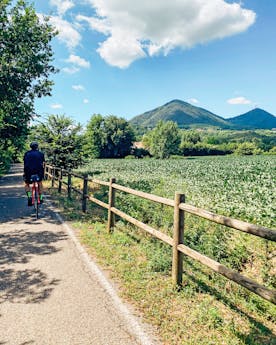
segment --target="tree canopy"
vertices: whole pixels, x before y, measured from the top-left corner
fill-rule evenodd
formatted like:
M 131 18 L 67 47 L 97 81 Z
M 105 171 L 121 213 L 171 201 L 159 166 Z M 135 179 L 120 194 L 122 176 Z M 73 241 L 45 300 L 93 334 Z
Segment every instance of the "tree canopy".
M 134 132 L 132 128 L 128 122 L 122 118 L 114 116 L 103 117 L 102 115 L 97 114 L 92 116 L 87 126 L 87 129 L 85 134 L 86 142 L 85 150 L 86 154 L 90 157 L 97 158 L 122 158 L 130 154 L 132 145 L 134 140 Z
M 42 19 L 38 18 L 34 8 L 24 0 L 20 0 L 12 7 L 12 0 L 2 0 L 0 4 L 0 139 L 0 157 L 2 161 L 6 159 L 12 154 L 16 156 L 16 153 L 22 149 L 28 130 L 28 125 L 34 114 L 34 98 L 50 95 L 53 82 L 49 80 L 50 74 L 57 71 L 52 64 L 53 58 L 53 53 L 50 43 L 52 39 L 56 34 L 55 30 L 49 23 L 47 18 Z
M 146 148 L 149 149 L 150 154 L 157 158 L 168 158 L 174 154 L 178 154 L 179 150 L 180 138 L 180 132 L 178 127 L 176 123 L 172 121 L 168 121 L 166 122 L 160 121 L 155 128 L 146 134 L 143 138 L 143 142 Z
M 62 168 L 66 168 L 68 169 L 77 167 L 82 163 L 83 153 L 83 137 L 81 134 L 81 124 L 75 124 L 72 119 L 63 115 L 50 115 L 46 121 L 37 125 L 32 128 L 31 140 L 35 140 L 39 142 L 39 146 L 45 154 L 47 162 Z

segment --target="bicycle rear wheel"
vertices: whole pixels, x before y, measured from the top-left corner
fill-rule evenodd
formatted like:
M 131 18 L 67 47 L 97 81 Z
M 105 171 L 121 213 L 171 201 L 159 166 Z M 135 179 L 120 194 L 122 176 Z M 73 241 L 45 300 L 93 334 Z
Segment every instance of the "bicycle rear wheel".
M 34 206 L 36 219 L 38 219 L 38 213 L 39 207 L 38 198 L 38 194 L 37 192 L 35 193 Z

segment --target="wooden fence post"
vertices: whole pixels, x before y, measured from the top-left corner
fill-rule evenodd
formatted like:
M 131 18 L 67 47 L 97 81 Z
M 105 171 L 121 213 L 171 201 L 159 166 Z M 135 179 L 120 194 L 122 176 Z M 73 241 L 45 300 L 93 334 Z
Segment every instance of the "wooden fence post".
M 83 182 L 83 186 L 82 203 L 82 211 L 85 212 L 87 211 L 87 203 L 88 187 L 88 174 L 84 174 Z
M 174 217 L 174 222 L 173 245 L 173 250 L 172 273 L 172 278 L 175 285 L 182 285 L 183 263 L 183 255 L 177 248 L 178 244 L 183 244 L 184 236 L 184 211 L 179 209 L 179 204 L 185 202 L 185 195 L 177 192 L 175 194 Z
M 58 188 L 58 192 L 61 193 L 62 187 L 62 185 L 63 171 L 61 167 L 60 171 L 59 182 Z
M 71 193 L 72 181 L 72 177 L 70 169 L 68 172 L 68 176 L 67 191 L 67 195 L 68 199 L 72 200 L 71 199 Z
M 46 166 L 45 161 L 43 166 L 44 170 L 44 178 L 46 181 L 47 177 L 47 164 Z
M 52 174 L 52 181 L 51 186 L 54 187 L 55 177 L 55 167 L 53 167 L 51 172 Z
M 111 233 L 114 227 L 115 223 L 115 215 L 111 210 L 112 206 L 113 208 L 115 204 L 115 190 L 112 186 L 112 184 L 116 182 L 116 180 L 115 178 L 111 178 L 110 180 L 109 191 L 109 201 L 108 216 L 107 229 L 109 233 Z

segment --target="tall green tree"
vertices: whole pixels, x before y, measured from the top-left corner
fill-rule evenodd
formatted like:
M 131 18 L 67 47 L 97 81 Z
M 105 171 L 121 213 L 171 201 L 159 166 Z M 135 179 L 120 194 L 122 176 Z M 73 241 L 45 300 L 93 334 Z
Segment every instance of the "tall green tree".
M 83 136 L 81 133 L 81 124 L 75 124 L 72 119 L 63 115 L 50 115 L 45 122 L 37 125 L 32 128 L 32 133 L 29 140 L 37 140 L 41 149 L 45 154 L 46 160 L 49 164 L 68 169 L 71 168 L 75 168 L 82 164 L 83 158 Z
M 85 153 L 88 157 L 95 158 L 100 158 L 105 139 L 104 130 L 104 120 L 103 116 L 99 114 L 96 114 L 91 117 L 89 122 L 86 128 L 84 149 Z
M 12 0 L 1 0 L 0 5 L 0 139 L 0 159 L 6 151 L 14 152 L 14 154 L 22 149 L 24 141 L 28 132 L 28 125 L 34 114 L 34 100 L 39 97 L 50 95 L 53 82 L 49 80 L 50 74 L 57 71 L 52 64 L 53 58 L 53 53 L 50 43 L 52 39 L 56 34 L 55 30 L 49 23 L 47 19 L 39 19 L 32 5 L 30 5 L 24 0 L 20 0 L 12 7 Z
M 112 116 L 104 117 L 100 115 L 93 115 L 88 123 L 87 128 L 85 135 L 86 139 L 86 153 L 89 157 L 98 158 L 122 158 L 130 154 L 132 145 L 135 138 L 133 129 L 130 125 L 125 119 Z
M 150 154 L 157 158 L 169 158 L 171 155 L 179 153 L 180 137 L 180 132 L 178 127 L 176 123 L 172 121 L 168 121 L 166 122 L 160 121 L 154 129 L 146 134 L 143 138 L 143 143 L 148 150 L 149 150 Z

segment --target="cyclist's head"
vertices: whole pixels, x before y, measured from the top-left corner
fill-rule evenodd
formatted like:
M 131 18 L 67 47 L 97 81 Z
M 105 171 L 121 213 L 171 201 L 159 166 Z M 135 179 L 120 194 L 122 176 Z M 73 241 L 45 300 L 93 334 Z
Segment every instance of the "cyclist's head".
M 31 143 L 30 146 L 32 150 L 37 150 L 38 148 L 38 143 L 34 141 L 34 142 Z

